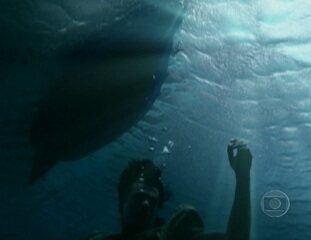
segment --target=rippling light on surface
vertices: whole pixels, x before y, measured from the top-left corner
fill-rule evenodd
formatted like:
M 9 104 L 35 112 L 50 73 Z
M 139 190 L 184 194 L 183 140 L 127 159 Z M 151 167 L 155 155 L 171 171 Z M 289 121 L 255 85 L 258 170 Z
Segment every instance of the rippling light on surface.
M 197 94 L 198 103 L 204 102 L 204 108 L 200 108 L 200 113 L 190 110 L 194 119 L 196 115 L 205 117 L 197 117 L 196 121 L 214 131 L 224 133 L 217 135 L 217 140 L 224 146 L 225 140 L 233 136 L 245 139 L 253 151 L 254 159 L 252 170 L 253 188 L 253 239 L 271 239 L 270 236 L 291 239 L 293 235 L 286 236 L 281 232 L 285 223 L 291 224 L 295 216 L 299 218 L 298 222 L 304 222 L 302 232 L 297 233 L 294 228 L 287 230 L 293 234 L 301 234 L 296 239 L 307 239 L 310 219 L 303 213 L 302 208 L 309 208 L 307 204 L 311 202 L 310 182 L 311 174 L 310 151 L 311 121 L 311 27 L 311 1 L 267 1 L 205 1 L 193 0 L 182 31 L 184 50 L 187 57 L 183 60 L 190 65 L 189 85 L 196 83 L 198 87 L 191 90 Z M 293 204 L 293 209 L 287 213 L 287 219 L 281 219 L 273 228 L 266 224 L 271 222 L 262 216 L 256 205 L 265 191 L 270 190 L 276 188 L 288 193 Z M 229 173 L 228 164 L 224 161 L 220 161 L 218 167 L 223 168 L 219 174 L 216 186 L 221 186 L 225 184 L 225 175 Z M 215 139 L 206 141 L 207 146 L 214 145 Z M 219 188 L 217 192 L 226 190 Z M 195 99 L 190 94 L 189 99 Z M 216 196 L 212 201 L 218 201 Z M 297 211 L 302 215 L 296 216 Z M 300 201 L 306 201 L 305 205 Z

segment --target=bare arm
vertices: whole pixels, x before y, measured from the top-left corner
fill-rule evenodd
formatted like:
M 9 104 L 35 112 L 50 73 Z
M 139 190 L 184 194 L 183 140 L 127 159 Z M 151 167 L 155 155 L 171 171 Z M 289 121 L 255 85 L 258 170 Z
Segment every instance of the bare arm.
M 252 156 L 250 150 L 246 146 L 246 144 L 242 144 L 235 146 L 234 141 L 229 144 L 227 149 L 228 153 L 228 157 L 231 165 L 235 173 L 236 179 L 236 186 L 234 202 L 232 208 L 227 229 L 227 240 L 249 240 L 250 232 L 250 223 L 251 219 L 250 212 L 250 169 L 252 160 Z M 237 155 L 234 157 L 233 150 L 235 147 L 237 150 Z

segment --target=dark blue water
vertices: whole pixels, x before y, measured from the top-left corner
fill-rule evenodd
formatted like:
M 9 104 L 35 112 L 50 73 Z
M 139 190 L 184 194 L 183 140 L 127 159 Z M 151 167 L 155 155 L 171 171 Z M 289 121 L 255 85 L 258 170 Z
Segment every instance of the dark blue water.
M 298 0 L 288 1 L 275 0 L 265 1 L 215 1 L 189 0 L 182 24 L 174 36 L 174 47 L 180 50 L 170 56 L 167 76 L 161 90 L 161 95 L 143 118 L 120 137 L 107 146 L 76 161 L 58 163 L 40 180 L 31 186 L 27 183 L 33 156 L 29 135 L 32 114 L 49 89 L 49 81 L 58 76 L 60 67 L 42 59 L 52 59 L 65 49 L 91 34 L 102 31 L 107 34 L 111 23 L 125 19 L 140 7 L 137 1 L 78 1 L 42 1 L 1 3 L 1 24 L 4 30 L 1 42 L 3 57 L 1 70 L 0 95 L 0 143 L 1 148 L 0 175 L 0 239 L 75 239 L 99 230 L 115 232 L 119 231 L 119 221 L 116 186 L 119 174 L 126 165 L 129 159 L 150 157 L 157 163 L 166 165 L 163 178 L 172 190 L 172 197 L 163 210 L 162 215 L 168 217 L 180 203 L 189 203 L 196 207 L 204 220 L 207 231 L 225 231 L 234 195 L 234 175 L 226 156 L 226 146 L 231 137 L 245 139 L 254 156 L 251 172 L 251 186 L 252 214 L 251 235 L 254 240 L 284 239 L 289 240 L 307 240 L 311 238 L 310 143 L 311 130 L 310 99 L 311 62 L 310 23 L 311 6 L 309 1 Z M 279 190 L 285 193 L 290 201 L 290 209 L 282 217 L 272 218 L 263 213 L 261 204 L 262 196 L 272 190 Z M 162 153 L 166 146 L 170 153 Z

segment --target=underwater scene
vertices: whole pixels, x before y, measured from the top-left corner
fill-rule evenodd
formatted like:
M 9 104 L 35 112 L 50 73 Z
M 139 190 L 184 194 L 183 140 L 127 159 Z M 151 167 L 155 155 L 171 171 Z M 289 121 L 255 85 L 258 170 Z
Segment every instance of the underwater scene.
M 205 240 L 209 239 L 244 240 L 311 240 L 311 1 L 305 0 L 26 0 L 0 0 L 0 240 Z

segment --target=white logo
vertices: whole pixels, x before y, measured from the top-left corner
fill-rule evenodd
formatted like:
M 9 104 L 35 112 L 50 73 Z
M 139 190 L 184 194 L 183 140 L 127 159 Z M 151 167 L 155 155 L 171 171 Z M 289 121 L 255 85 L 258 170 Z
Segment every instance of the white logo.
M 271 190 L 273 191 L 266 192 L 263 196 L 261 200 L 261 208 L 262 210 L 267 216 L 272 217 L 280 217 L 286 214 L 288 211 L 290 207 L 290 201 L 287 195 L 283 192 L 279 190 Z

